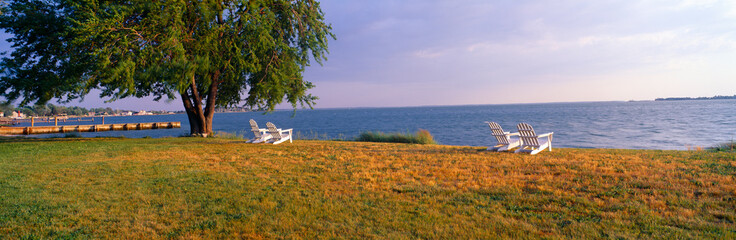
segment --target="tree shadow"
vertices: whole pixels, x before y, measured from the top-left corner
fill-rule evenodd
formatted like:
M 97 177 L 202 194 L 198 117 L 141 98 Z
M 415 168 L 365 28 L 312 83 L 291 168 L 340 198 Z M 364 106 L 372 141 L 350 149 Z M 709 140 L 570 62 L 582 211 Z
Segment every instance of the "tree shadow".
M 25 136 L 0 136 L 0 143 L 21 143 L 44 142 L 61 142 L 84 141 L 95 140 L 118 139 L 125 139 L 125 137 L 96 137 L 92 138 L 76 137 L 61 137 L 45 138 Z

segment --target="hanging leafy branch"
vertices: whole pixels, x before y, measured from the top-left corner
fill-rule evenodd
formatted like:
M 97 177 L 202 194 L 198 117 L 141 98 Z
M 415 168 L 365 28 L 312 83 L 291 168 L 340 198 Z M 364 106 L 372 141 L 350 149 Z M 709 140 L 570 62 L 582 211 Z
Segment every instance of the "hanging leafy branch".
M 334 37 L 317 0 L 156 1 L 31 0 L 10 2 L 3 10 L 0 19 L 0 28 L 12 34 L 13 52 L 0 63 L 0 67 L 5 74 L 0 80 L 0 95 L 10 100 L 21 99 L 24 105 L 32 102 L 43 103 L 52 99 L 67 101 L 83 97 L 92 89 L 99 89 L 102 97 L 112 101 L 123 98 L 153 96 L 156 100 L 180 98 L 188 115 L 192 134 L 210 135 L 215 107 L 242 104 L 258 109 L 272 110 L 284 100 L 294 106 L 311 107 L 318 98 L 306 92 L 315 86 L 303 78 L 302 73 L 312 60 L 321 64 L 326 58 L 328 39 Z

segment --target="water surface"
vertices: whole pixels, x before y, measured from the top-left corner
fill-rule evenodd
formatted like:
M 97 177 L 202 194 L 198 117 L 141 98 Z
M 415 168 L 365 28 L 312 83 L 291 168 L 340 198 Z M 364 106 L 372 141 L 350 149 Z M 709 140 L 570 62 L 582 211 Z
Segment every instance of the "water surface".
M 698 146 L 707 147 L 736 139 L 736 100 L 693 100 L 686 101 L 598 102 L 490 105 L 423 107 L 334 109 L 298 110 L 293 118 L 293 111 L 278 111 L 264 115 L 258 112 L 238 113 L 220 113 L 215 115 L 213 130 L 241 134 L 250 137 L 248 119 L 255 119 L 263 128 L 268 120 L 281 128 L 292 128 L 304 135 L 330 139 L 335 138 L 351 139 L 364 131 L 401 132 L 414 132 L 419 129 L 427 129 L 440 144 L 455 145 L 486 146 L 494 142 L 484 121 L 496 121 L 507 131 L 514 131 L 518 122 L 530 123 L 538 133 L 554 132 L 553 147 L 595 148 L 662 149 L 686 149 Z M 188 119 L 183 113 L 173 115 L 112 117 L 106 117 L 105 123 L 124 123 L 178 121 L 182 122 L 182 129 L 100 132 L 96 133 L 80 133 L 86 137 L 100 136 L 153 137 L 180 136 L 189 134 Z

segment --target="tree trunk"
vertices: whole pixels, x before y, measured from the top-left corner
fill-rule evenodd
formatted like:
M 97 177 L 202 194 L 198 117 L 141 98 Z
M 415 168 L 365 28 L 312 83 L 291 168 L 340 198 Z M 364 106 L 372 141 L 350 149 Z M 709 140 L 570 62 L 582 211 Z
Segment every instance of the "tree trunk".
M 190 134 L 193 136 L 200 136 L 205 137 L 212 136 L 213 132 L 212 127 L 212 120 L 214 116 L 217 92 L 219 82 L 215 82 L 211 84 L 206 96 L 206 105 L 202 107 L 202 98 L 197 89 L 194 78 L 192 76 L 190 88 L 181 92 L 180 93 L 190 124 Z M 215 79 L 219 76 L 219 71 L 214 74 Z
M 204 132 L 212 133 L 212 118 L 213 120 L 215 110 L 217 93 L 219 84 L 218 80 L 220 72 L 216 70 L 212 77 L 213 81 L 209 88 L 206 101 L 205 110 L 203 114 L 204 118 Z
M 190 135 L 195 136 L 202 136 L 206 137 L 211 135 L 212 131 L 211 124 L 211 118 L 206 120 L 205 115 L 201 114 L 201 110 L 197 111 L 197 107 L 191 102 L 197 101 L 194 97 L 189 95 L 186 91 L 182 93 L 180 93 L 189 122 L 190 128 Z

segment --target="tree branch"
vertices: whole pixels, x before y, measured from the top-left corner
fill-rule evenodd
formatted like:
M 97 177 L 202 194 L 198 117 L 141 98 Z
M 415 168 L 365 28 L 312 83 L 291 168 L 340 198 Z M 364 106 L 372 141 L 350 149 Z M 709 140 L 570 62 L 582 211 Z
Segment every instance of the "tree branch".
M 269 62 L 266 66 L 264 73 L 264 74 L 260 80 L 259 81 L 259 82 L 263 82 L 263 81 L 267 75 L 268 72 L 271 64 L 272 64 L 277 55 L 277 54 L 274 50 L 272 57 Z
M 108 30 L 115 31 L 124 30 L 128 30 L 134 32 L 132 33 L 136 35 L 140 38 L 138 39 L 144 40 L 144 37 L 136 30 L 132 28 L 123 27 L 121 28 L 114 28 L 112 27 Z
M 197 89 L 195 80 L 195 76 L 192 76 L 191 78 L 190 87 L 192 91 L 192 94 L 197 101 L 201 101 L 201 98 Z M 200 104 L 201 106 L 201 103 Z

